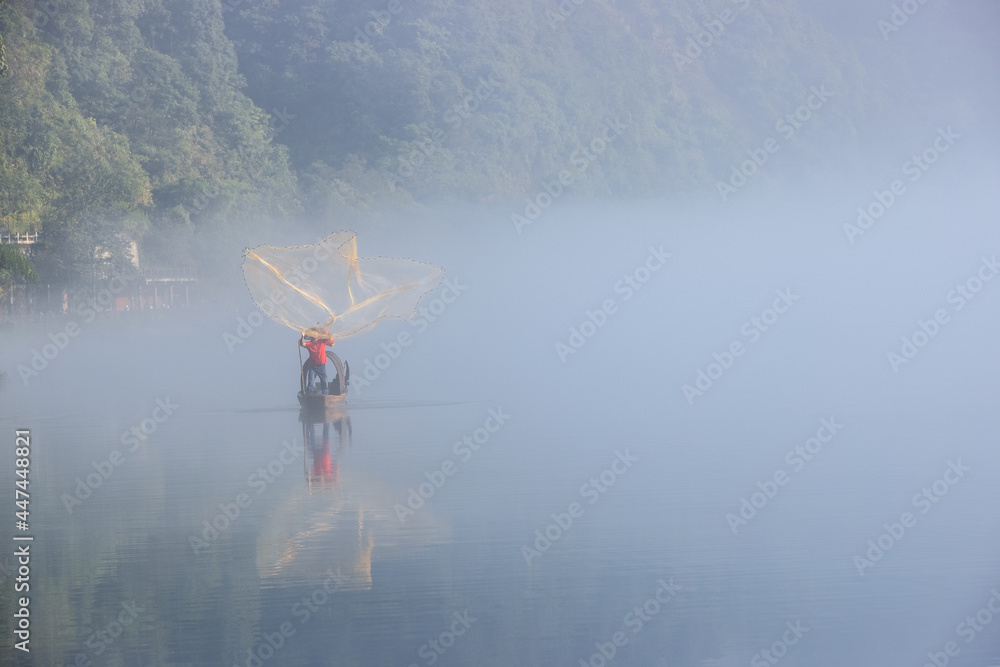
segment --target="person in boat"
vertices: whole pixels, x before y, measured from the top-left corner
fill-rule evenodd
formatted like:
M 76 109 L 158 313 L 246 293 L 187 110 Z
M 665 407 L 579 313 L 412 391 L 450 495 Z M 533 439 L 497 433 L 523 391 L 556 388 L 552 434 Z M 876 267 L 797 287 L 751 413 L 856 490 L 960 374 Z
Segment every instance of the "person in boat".
M 303 371 L 306 381 L 306 393 L 312 393 L 310 389 L 314 377 L 320 381 L 320 392 L 325 392 L 327 383 L 326 372 L 326 364 L 327 360 L 326 347 L 333 346 L 334 342 L 327 328 L 320 333 L 313 329 L 304 332 L 300 338 L 300 346 L 306 348 L 309 352 L 309 357 L 303 365 Z

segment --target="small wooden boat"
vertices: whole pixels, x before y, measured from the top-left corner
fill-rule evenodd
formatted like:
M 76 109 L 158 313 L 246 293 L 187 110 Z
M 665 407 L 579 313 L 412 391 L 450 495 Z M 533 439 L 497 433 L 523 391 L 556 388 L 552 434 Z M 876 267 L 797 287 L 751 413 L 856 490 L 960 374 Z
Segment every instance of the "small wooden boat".
M 336 370 L 336 376 L 327 383 L 327 393 L 319 393 L 311 394 L 305 392 L 305 375 L 303 370 L 299 390 L 297 397 L 301 407 L 305 410 L 318 412 L 333 409 L 343 404 L 346 398 L 350 375 L 349 365 L 345 363 L 334 353 L 327 351 L 328 362 L 332 362 Z
M 312 411 L 324 411 L 328 409 L 333 409 L 337 406 L 342 404 L 347 396 L 343 395 L 317 394 L 304 394 L 300 391 L 297 395 L 298 400 L 302 408 Z

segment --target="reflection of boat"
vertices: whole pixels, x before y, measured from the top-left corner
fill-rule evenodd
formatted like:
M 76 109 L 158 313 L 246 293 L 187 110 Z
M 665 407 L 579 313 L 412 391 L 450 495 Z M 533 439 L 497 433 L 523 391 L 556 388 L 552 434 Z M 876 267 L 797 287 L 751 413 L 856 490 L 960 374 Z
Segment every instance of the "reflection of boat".
M 303 369 L 300 385 L 300 390 L 297 397 L 302 408 L 311 412 L 321 412 L 325 410 L 334 409 L 343 404 L 346 398 L 350 375 L 349 365 L 343 362 L 334 352 L 327 352 L 328 361 L 333 363 L 336 370 L 336 376 L 327 383 L 326 393 L 306 393 L 306 377 Z
M 309 493 L 331 486 L 336 486 L 339 480 L 339 471 L 338 460 L 343 451 L 351 445 L 352 432 L 350 418 L 344 402 L 340 402 L 335 408 L 315 411 L 302 410 L 299 417 L 303 427 L 303 440 L 305 447 L 304 466 Z
M 339 459 L 351 443 L 351 425 L 346 406 L 342 401 L 336 409 L 312 413 L 304 409 L 299 415 L 303 426 L 303 461 L 307 483 L 281 498 L 269 511 L 257 539 L 256 563 L 262 580 L 268 585 L 283 587 L 303 583 L 313 584 L 332 576 L 337 590 L 366 590 L 372 587 L 372 564 L 376 554 L 385 559 L 412 559 L 415 549 L 448 543 L 451 539 L 451 527 L 428 507 L 403 522 L 398 519 L 395 506 L 405 494 L 353 469 L 340 469 Z

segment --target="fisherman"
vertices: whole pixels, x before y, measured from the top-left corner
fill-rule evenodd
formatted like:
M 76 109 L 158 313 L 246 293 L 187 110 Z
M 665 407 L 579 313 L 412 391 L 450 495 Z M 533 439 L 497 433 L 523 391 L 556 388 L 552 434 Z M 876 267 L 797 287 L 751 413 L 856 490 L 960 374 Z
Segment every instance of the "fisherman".
M 309 357 L 303 365 L 303 372 L 306 382 L 306 393 L 315 393 L 310 391 L 313 375 L 320 381 L 320 393 L 325 393 L 327 384 L 326 371 L 326 364 L 327 360 L 326 347 L 333 346 L 334 341 L 327 328 L 320 333 L 314 329 L 310 329 L 303 332 L 299 342 L 300 346 L 306 348 L 309 352 Z

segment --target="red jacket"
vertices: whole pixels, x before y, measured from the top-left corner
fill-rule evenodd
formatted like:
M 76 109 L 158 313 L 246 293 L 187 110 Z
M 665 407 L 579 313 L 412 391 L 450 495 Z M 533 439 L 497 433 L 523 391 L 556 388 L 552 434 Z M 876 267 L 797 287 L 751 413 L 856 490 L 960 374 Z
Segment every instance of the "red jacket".
M 324 365 L 328 362 L 325 348 L 327 344 L 332 345 L 334 341 L 331 337 L 312 341 L 307 341 L 302 344 L 309 352 L 309 362 L 314 365 Z

